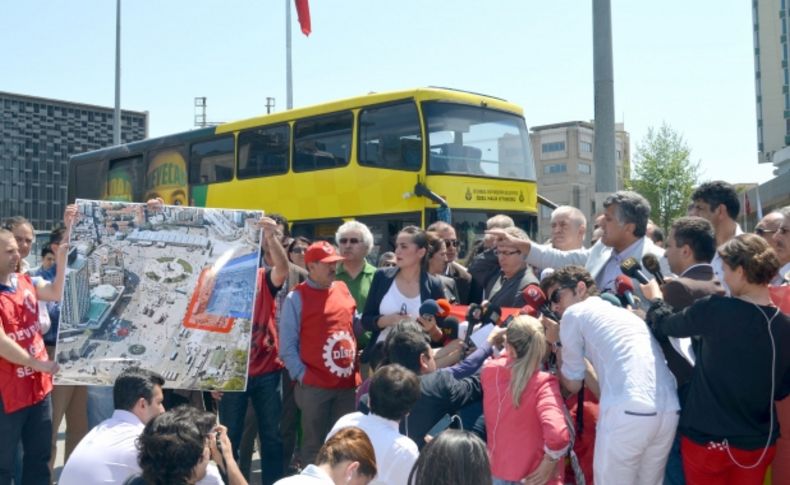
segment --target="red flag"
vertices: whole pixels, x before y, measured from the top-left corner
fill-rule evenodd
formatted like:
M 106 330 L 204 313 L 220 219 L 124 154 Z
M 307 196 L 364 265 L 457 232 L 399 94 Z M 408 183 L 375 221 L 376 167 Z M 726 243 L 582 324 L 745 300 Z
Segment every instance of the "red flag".
M 786 285 L 782 286 L 775 286 L 769 287 L 770 295 L 772 301 L 784 314 L 790 315 L 790 286 Z
M 748 193 L 744 192 L 745 206 L 745 213 L 747 214 L 751 214 L 752 210 L 751 209 L 751 204 L 748 195 Z
M 294 0 L 298 18 L 301 28 L 301 30 L 305 36 L 309 36 L 311 32 L 311 23 L 309 7 L 308 0 Z

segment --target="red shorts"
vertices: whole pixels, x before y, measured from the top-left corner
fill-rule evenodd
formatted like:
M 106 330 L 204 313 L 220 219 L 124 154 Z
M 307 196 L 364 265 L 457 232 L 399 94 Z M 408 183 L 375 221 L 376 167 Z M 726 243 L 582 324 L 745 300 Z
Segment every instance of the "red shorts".
M 729 451 L 722 443 L 712 443 L 705 445 L 701 445 L 685 437 L 681 437 L 681 453 L 685 477 L 687 485 L 762 485 L 768 467 L 773 460 L 776 450 L 775 445 L 770 446 L 760 462 L 752 468 L 743 468 L 742 466 L 751 467 L 757 463 L 763 453 L 764 449 L 752 450 L 743 450 L 729 446 Z M 741 465 L 734 463 L 733 458 Z

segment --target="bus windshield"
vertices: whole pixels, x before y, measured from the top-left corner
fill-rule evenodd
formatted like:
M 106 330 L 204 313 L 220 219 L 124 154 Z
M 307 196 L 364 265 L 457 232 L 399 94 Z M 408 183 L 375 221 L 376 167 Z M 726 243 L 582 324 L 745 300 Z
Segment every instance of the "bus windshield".
M 428 132 L 429 152 L 429 171 L 435 173 L 463 174 L 523 180 L 535 180 L 534 162 L 524 119 L 517 115 L 487 108 L 441 102 L 424 102 L 422 106 Z

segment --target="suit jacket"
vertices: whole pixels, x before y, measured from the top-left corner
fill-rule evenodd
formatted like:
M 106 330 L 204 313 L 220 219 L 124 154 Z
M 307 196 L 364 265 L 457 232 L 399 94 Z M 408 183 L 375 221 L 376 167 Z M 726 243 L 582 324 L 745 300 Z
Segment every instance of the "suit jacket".
M 712 265 L 707 264 L 699 264 L 691 267 L 681 276 L 668 282 L 661 288 L 665 302 L 678 312 L 690 306 L 697 300 L 712 294 L 724 295 L 725 290 L 716 278 Z M 672 346 L 667 337 L 657 337 L 670 369 L 677 379 L 679 388 L 691 380 L 693 366 L 681 356 Z
M 575 265 L 584 266 L 594 279 L 604 270 L 613 253 L 613 248 L 605 245 L 599 240 L 593 247 L 569 251 L 564 251 L 556 249 L 548 245 L 543 245 L 532 243 L 530 252 L 527 256 L 527 263 L 535 267 L 559 269 L 568 265 Z M 667 275 L 671 274 L 668 263 L 664 257 L 664 250 L 656 245 L 648 237 L 644 237 L 639 240 L 639 244 L 636 249 L 637 257 L 641 266 L 641 260 L 644 255 L 650 253 L 659 258 L 662 274 Z M 635 294 L 641 299 L 641 307 L 646 310 L 650 307 L 650 303 L 644 296 L 637 282 L 634 282 Z M 650 278 L 650 273 L 643 269 L 646 276 Z

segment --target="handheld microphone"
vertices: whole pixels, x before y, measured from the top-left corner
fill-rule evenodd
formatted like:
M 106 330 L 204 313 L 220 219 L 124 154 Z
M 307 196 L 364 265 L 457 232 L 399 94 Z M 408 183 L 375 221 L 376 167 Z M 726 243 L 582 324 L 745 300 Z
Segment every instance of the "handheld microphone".
M 484 308 L 481 320 L 483 324 L 491 323 L 497 326 L 500 324 L 500 320 L 502 315 L 501 307 L 488 303 Z
M 464 344 L 465 348 L 470 348 L 472 344 L 471 336 L 474 330 L 475 326 L 481 322 L 482 314 L 482 309 L 479 305 L 475 303 L 471 303 L 468 308 L 467 313 L 465 317 L 467 322 L 467 328 L 464 340 Z
M 545 316 L 552 319 L 552 320 L 559 321 L 559 317 L 553 312 L 542 289 L 537 284 L 533 283 L 526 286 L 522 292 L 522 296 L 527 306 L 529 306 L 538 311 Z
M 641 284 L 647 284 L 649 280 L 646 276 L 642 271 L 641 266 L 637 260 L 633 257 L 629 257 L 620 264 L 620 268 L 623 274 L 627 275 L 628 277 L 637 279 Z
M 522 307 L 519 311 L 519 315 L 528 315 L 534 317 L 534 318 L 538 318 L 540 314 L 538 310 L 531 306 L 532 305 L 527 304 Z
M 642 264 L 656 279 L 659 285 L 664 285 L 665 281 L 662 274 L 660 264 L 657 256 L 651 253 L 648 253 L 643 256 L 642 260 Z
M 610 303 L 614 306 L 619 307 L 623 307 L 622 303 L 618 297 L 612 293 L 608 291 L 601 293 L 600 298 Z
M 456 317 L 452 316 L 448 316 L 444 318 L 439 327 L 447 341 L 457 339 L 459 332 L 459 321 Z
M 624 298 L 628 305 L 632 307 L 632 308 L 636 308 L 636 303 L 634 299 L 633 293 L 634 289 L 633 283 L 630 278 L 622 274 L 616 277 L 615 282 L 616 292 L 619 297 Z

